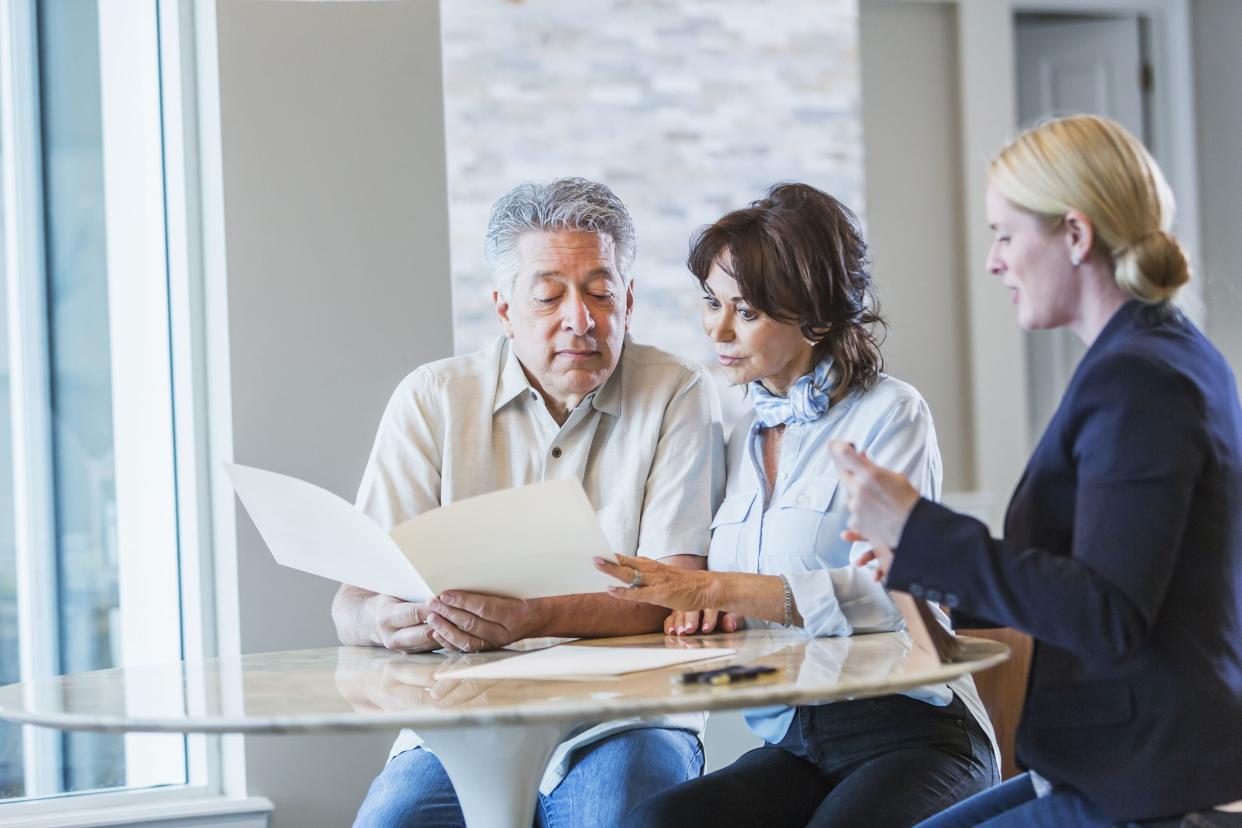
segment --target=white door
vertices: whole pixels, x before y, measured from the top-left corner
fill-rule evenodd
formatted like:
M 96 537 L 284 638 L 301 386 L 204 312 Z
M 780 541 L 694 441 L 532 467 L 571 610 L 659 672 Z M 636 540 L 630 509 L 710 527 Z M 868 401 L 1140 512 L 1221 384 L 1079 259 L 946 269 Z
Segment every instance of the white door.
M 1104 115 L 1120 122 L 1140 138 L 1145 140 L 1142 40 L 1141 23 L 1137 16 L 1106 18 L 1078 18 L 1063 16 L 1018 15 L 1015 20 L 1019 125 L 1028 126 L 1048 116 L 1082 113 Z M 1085 348 L 1069 330 L 1052 330 L 1027 333 L 1029 421 L 1033 440 L 1041 436 Z

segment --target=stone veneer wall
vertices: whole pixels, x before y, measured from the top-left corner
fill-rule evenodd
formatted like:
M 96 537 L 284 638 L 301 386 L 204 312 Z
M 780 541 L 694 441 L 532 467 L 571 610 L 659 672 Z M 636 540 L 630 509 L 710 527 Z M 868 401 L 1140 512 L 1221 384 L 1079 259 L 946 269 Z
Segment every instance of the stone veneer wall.
M 830 192 L 861 213 L 863 194 L 857 0 L 524 0 L 450 0 L 441 4 L 450 208 L 455 344 L 458 353 L 477 349 L 497 335 L 482 240 L 492 201 L 520 181 L 579 175 L 607 183 L 630 206 L 637 228 L 635 338 L 710 363 L 713 353 L 698 323 L 700 294 L 684 263 L 691 231 L 752 200 L 777 180 L 802 180 Z

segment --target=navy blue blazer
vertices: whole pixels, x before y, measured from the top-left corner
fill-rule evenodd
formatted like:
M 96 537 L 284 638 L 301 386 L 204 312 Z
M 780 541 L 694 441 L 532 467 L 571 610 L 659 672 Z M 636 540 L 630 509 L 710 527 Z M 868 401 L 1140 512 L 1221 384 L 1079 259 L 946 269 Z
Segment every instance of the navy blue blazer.
M 1128 821 L 1172 815 L 1242 799 L 1242 413 L 1232 372 L 1220 354 L 1190 322 L 1171 308 L 1130 301 L 1115 313 L 1079 365 L 1010 502 L 1002 541 L 993 539 L 984 524 L 925 500 L 918 502 L 903 532 L 886 585 L 950 605 L 960 626 L 1009 626 L 1031 635 L 1036 642 L 1016 752 L 1019 762 L 1056 784 L 1074 789 L 1105 818 Z

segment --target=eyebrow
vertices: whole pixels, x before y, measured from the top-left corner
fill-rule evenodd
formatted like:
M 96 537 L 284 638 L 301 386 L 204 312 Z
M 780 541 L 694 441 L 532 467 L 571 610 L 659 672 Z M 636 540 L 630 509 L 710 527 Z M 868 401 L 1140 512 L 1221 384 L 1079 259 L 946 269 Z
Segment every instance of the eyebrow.
M 565 275 L 560 270 L 544 270 L 535 272 L 533 279 L 566 279 Z M 586 275 L 590 278 L 594 278 L 605 277 L 610 279 L 615 278 L 619 278 L 619 276 L 607 268 L 599 267 L 591 271 Z
M 705 281 L 702 285 L 703 289 L 714 298 L 718 298 Z M 730 301 L 735 304 L 745 302 L 744 298 L 740 296 L 735 296 L 730 298 Z

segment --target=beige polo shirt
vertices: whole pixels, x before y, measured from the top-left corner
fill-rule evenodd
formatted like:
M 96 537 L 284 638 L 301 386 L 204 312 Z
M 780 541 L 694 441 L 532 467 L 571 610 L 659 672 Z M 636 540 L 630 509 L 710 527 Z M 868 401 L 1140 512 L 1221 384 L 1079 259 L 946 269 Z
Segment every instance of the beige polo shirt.
M 678 554 L 707 555 L 710 542 L 710 524 L 723 492 L 724 460 L 721 418 L 715 387 L 702 368 L 657 349 L 635 343 L 627 336 L 615 372 L 575 408 L 563 425 L 556 424 L 503 337 L 485 351 L 438 361 L 418 368 L 400 383 L 386 408 L 357 497 L 357 506 L 387 530 L 424 511 L 461 499 L 510 487 L 569 477 L 579 478 L 615 551 L 657 559 Z M 540 788 L 547 794 L 563 779 L 572 750 L 618 731 L 647 726 L 675 727 L 701 732 L 706 718 L 702 713 L 607 722 L 574 734 L 556 750 Z M 402 731 L 390 755 L 421 744 L 412 731 Z

